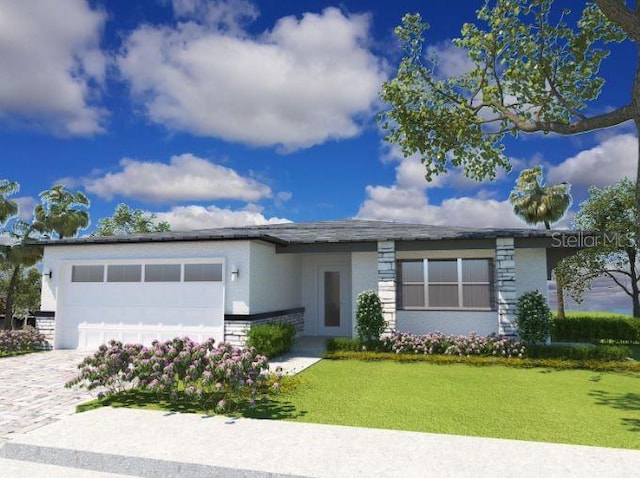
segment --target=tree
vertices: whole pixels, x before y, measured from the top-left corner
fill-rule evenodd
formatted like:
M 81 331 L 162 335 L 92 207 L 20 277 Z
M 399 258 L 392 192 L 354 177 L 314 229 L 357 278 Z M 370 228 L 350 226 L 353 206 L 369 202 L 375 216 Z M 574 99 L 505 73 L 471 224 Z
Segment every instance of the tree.
M 29 267 L 24 269 L 18 277 L 13 298 L 14 317 L 25 317 L 32 311 L 38 309 L 40 305 L 41 285 L 42 277 L 41 273 L 37 267 Z M 0 310 L 4 315 L 6 304 L 6 295 L 13 270 L 13 266 L 9 262 L 0 263 Z M 24 325 L 27 325 L 25 320 Z
M 122 203 L 117 205 L 112 216 L 100 219 L 96 229 L 92 234 L 99 236 L 124 235 L 131 234 L 170 231 L 169 223 L 162 221 L 158 223 L 156 214 L 146 212 L 140 209 L 132 209 L 126 204 Z
M 19 189 L 18 183 L 4 179 L 0 179 L 0 225 L 4 224 L 8 219 L 18 214 L 18 204 L 13 200 L 6 198 L 16 193 Z
M 11 229 L 7 231 L 12 243 L 8 245 L 2 246 L 3 250 L 4 267 L 8 269 L 8 280 L 6 288 L 5 303 L 5 314 L 4 329 L 9 330 L 13 328 L 14 307 L 15 303 L 14 298 L 22 276 L 23 267 L 30 267 L 36 264 L 42 258 L 42 248 L 30 242 L 40 237 L 40 231 L 35 223 L 30 224 L 21 220 L 14 220 L 11 225 Z
M 49 189 L 40 193 L 40 204 L 36 205 L 34 212 L 35 220 L 39 229 L 46 232 L 55 234 L 60 239 L 75 235 L 78 231 L 87 227 L 89 223 L 89 215 L 86 210 L 89 206 L 89 200 L 81 191 L 73 192 L 66 190 L 64 185 L 60 184 L 56 184 Z
M 86 209 L 90 203 L 83 193 L 67 191 L 64 186 L 57 184 L 39 194 L 41 202 L 34 209 L 33 221 L 29 223 L 22 220 L 14 219 L 11 223 L 11 228 L 6 232 L 10 239 L 10 244 L 2 246 L 2 257 L 11 269 L 6 293 L 5 306 L 5 329 L 11 329 L 14 315 L 14 298 L 23 268 L 35 265 L 42 258 L 42 247 L 32 242 L 44 235 L 55 235 L 59 238 L 73 236 L 81 229 L 87 227 L 90 219 Z
M 542 222 L 547 230 L 551 229 L 550 224 L 559 220 L 564 216 L 571 204 L 570 185 L 565 182 L 555 185 L 548 185 L 543 183 L 542 169 L 539 165 L 532 168 L 522 170 L 517 178 L 516 185 L 509 195 L 509 200 L 513 207 L 515 213 L 528 224 L 534 225 Z M 564 318 L 564 300 L 562 279 L 561 275 L 556 274 L 556 289 L 558 316 L 559 320 Z
M 640 318 L 640 276 L 639 249 L 635 208 L 636 186 L 630 179 L 625 178 L 614 185 L 602 188 L 590 187 L 590 197 L 582 203 L 575 219 L 576 226 L 581 229 L 602 232 L 600 239 L 590 247 L 579 252 L 576 259 L 578 264 L 568 276 L 574 276 L 582 288 L 596 277 L 604 275 L 610 278 L 631 298 L 634 316 Z
M 494 178 L 498 168 L 511 169 L 504 151 L 504 140 L 510 135 L 516 137 L 521 133 L 556 133 L 562 135 L 573 135 L 633 121 L 637 131 L 640 124 L 640 57 L 636 66 L 633 86 L 627 103 L 604 112 L 591 114 L 590 103 L 600 95 L 605 80 L 599 74 L 601 62 L 610 53 L 606 46 L 612 42 L 640 42 L 640 1 L 631 9 L 619 0 L 596 0 L 586 3 L 579 15 L 549 0 L 486 0 L 477 13 L 476 24 L 464 24 L 455 45 L 466 50 L 472 66 L 466 73 L 450 78 L 440 78 L 436 58 L 426 57 L 423 51 L 424 33 L 428 27 L 418 14 L 406 14 L 396 32 L 405 51 L 395 77 L 384 83 L 381 96 L 389 107 L 379 115 L 388 140 L 398 144 L 405 155 L 419 154 L 425 166 L 427 180 L 453 166 L 461 168 L 467 176 L 478 180 Z M 634 214 L 640 219 L 640 186 L 634 199 Z M 640 233 L 640 221 L 635 221 L 636 234 Z M 640 185 L 639 167 L 635 182 Z

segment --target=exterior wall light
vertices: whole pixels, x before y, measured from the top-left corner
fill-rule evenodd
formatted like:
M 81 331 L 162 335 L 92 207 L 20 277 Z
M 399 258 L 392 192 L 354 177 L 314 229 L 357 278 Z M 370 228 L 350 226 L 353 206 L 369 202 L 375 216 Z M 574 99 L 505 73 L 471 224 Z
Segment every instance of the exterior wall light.
M 233 267 L 231 271 L 231 281 L 236 281 L 239 277 L 239 271 L 238 267 Z
M 48 272 L 44 272 L 43 275 L 44 276 L 48 277 L 50 280 L 52 277 L 52 270 L 48 269 L 50 270 Z

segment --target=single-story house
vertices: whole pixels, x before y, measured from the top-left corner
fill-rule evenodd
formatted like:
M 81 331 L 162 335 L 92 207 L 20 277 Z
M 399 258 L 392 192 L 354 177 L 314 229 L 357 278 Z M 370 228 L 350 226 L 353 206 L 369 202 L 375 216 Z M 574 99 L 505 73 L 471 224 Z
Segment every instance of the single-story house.
M 355 336 L 356 295 L 371 288 L 379 292 L 389 329 L 419 333 L 438 331 L 445 333 L 515 334 L 515 306 L 518 295 L 536 289 L 546 294 L 551 269 L 558 259 L 571 253 L 562 239 L 576 233 L 528 229 L 474 229 L 360 220 L 340 220 L 103 237 L 82 237 L 43 241 L 43 285 L 38 327 L 48 333 L 54 348 L 92 348 L 110 339 L 144 343 L 184 335 L 199 341 L 209 337 L 241 345 L 251 324 L 277 320 L 293 323 L 300 334 L 315 336 Z

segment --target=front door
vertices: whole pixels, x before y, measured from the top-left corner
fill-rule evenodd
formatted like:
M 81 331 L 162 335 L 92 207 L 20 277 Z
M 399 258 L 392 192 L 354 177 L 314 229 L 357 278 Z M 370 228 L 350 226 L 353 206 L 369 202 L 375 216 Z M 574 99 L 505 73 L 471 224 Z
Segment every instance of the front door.
M 337 265 L 335 266 L 321 266 L 319 269 L 319 275 L 318 279 L 319 287 L 319 319 L 318 335 L 339 336 L 351 336 L 350 297 L 350 279 L 349 268 L 343 265 Z

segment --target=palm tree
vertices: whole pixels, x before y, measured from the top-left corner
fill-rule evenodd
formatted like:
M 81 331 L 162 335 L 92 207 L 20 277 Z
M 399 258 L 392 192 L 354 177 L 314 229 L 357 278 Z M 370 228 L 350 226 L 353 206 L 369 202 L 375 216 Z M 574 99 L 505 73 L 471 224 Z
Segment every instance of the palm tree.
M 13 267 L 6 298 L 5 317 L 13 317 L 13 296 L 22 268 L 36 264 L 42 255 L 42 247 L 31 242 L 45 234 L 55 233 L 60 239 L 75 235 L 79 230 L 87 227 L 89 223 L 89 213 L 85 210 L 89 205 L 89 200 L 82 192 L 72 192 L 65 189 L 64 185 L 58 184 L 40 193 L 41 203 L 34 208 L 34 220 L 31 224 L 18 220 L 13 222 L 9 235 L 12 239 L 12 244 L 8 246 L 3 246 L 5 258 Z M 12 329 L 12 320 L 5 320 L 5 329 Z
M 551 229 L 550 224 L 556 222 L 561 219 L 569 208 L 572 201 L 569 184 L 565 182 L 555 185 L 546 185 L 543 181 L 542 169 L 539 165 L 532 168 L 522 170 L 517 179 L 516 184 L 509 196 L 509 200 L 513 207 L 515 213 L 528 224 L 544 223 L 546 229 Z M 558 274 L 556 274 L 556 286 L 558 314 L 559 319 L 564 319 L 564 301 L 563 286 Z
M 6 198 L 9 196 L 16 193 L 19 189 L 19 184 L 15 182 L 4 179 L 0 180 L 0 225 L 4 224 L 8 219 L 18 214 L 18 204 L 14 201 Z
M 89 215 L 86 209 L 89 205 L 89 199 L 81 192 L 73 192 L 66 190 L 64 185 L 57 184 L 39 194 L 41 203 L 36 206 L 34 212 L 35 220 L 38 228 L 42 230 L 55 233 L 61 239 L 75 235 L 80 230 L 86 228 L 89 224 Z

